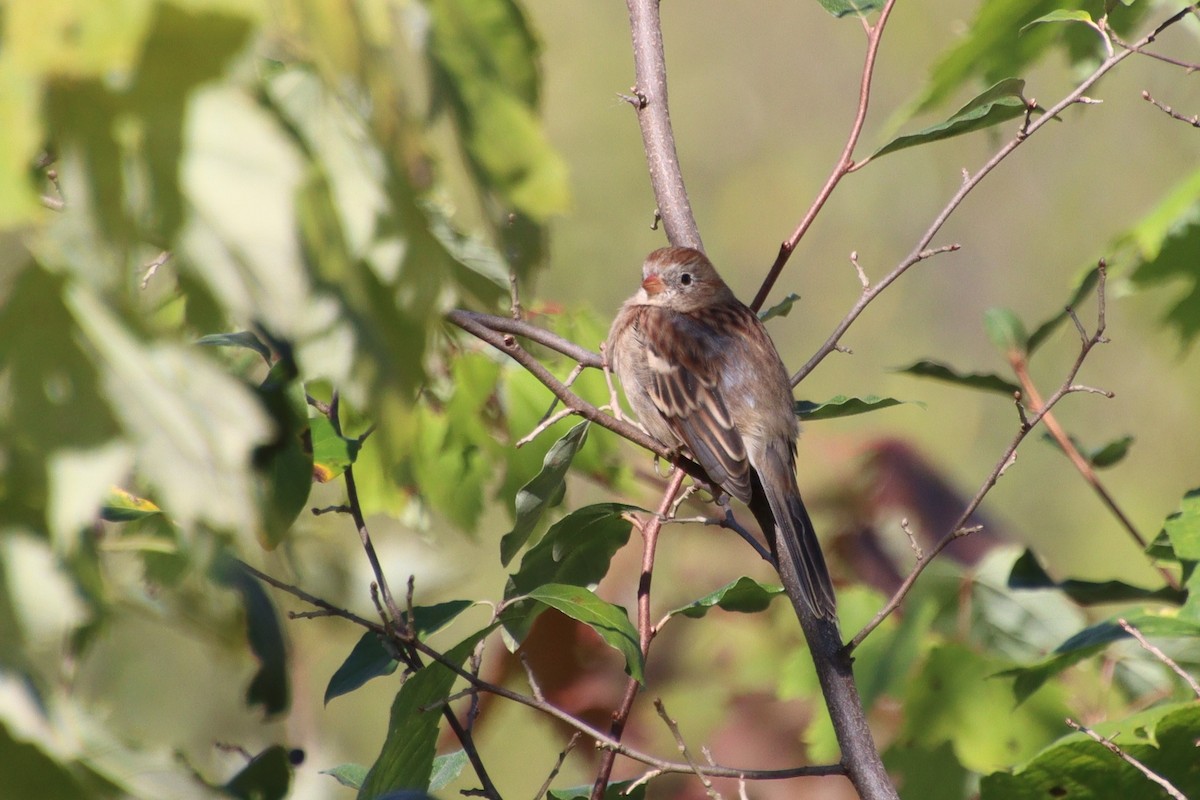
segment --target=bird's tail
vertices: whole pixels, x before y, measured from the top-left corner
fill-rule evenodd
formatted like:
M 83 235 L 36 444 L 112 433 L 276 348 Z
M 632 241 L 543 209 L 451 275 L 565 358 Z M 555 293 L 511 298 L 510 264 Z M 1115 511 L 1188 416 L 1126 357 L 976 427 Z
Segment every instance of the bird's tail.
M 755 486 L 755 496 L 750 506 L 764 533 L 772 537 L 772 549 L 780 575 L 789 594 L 796 593 L 814 616 L 836 622 L 836 602 L 831 580 L 815 530 L 795 483 L 794 477 L 790 473 L 769 482 L 775 484 L 769 489 L 762 485 Z

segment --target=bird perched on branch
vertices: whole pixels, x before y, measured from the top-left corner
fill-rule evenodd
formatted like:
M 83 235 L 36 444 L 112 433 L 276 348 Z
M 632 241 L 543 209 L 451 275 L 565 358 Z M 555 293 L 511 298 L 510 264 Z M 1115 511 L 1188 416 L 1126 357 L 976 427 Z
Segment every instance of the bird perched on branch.
M 623 305 L 611 328 L 605 351 L 611 368 L 619 378 L 629 402 L 647 432 L 671 448 L 685 447 L 719 487 L 748 505 L 770 543 L 785 588 L 815 616 L 836 622 L 835 598 L 825 561 L 795 480 L 796 442 L 799 431 L 788 374 L 774 345 L 756 314 L 737 299 L 705 255 L 691 248 L 669 247 L 653 251 L 644 262 L 641 289 Z

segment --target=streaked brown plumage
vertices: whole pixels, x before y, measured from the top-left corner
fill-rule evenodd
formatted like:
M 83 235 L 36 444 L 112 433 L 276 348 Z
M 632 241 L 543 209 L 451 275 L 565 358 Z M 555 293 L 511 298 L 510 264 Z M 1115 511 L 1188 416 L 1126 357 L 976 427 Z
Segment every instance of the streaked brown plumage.
M 625 303 L 611 326 L 606 352 L 631 406 L 649 433 L 670 447 L 684 446 L 720 487 L 749 506 L 771 544 L 780 571 L 795 570 L 806 606 L 817 616 L 836 621 L 835 598 L 825 562 L 795 481 L 795 446 L 798 430 L 788 374 L 767 332 L 752 310 L 737 300 L 705 255 L 691 248 L 669 247 L 651 252 L 643 266 L 642 289 Z

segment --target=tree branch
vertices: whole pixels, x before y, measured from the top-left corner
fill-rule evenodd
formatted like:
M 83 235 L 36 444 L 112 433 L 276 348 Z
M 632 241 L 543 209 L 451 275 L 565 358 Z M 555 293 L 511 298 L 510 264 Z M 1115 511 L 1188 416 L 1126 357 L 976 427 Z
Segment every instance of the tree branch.
M 684 473 L 677 470 L 663 494 L 657 513 L 640 527 L 643 539 L 643 556 L 637 595 L 637 606 L 639 645 L 644 661 L 648 656 L 649 647 L 655 632 L 650 612 L 650 591 L 658 536 L 663 522 L 671 512 L 683 481 Z M 620 741 L 640 687 L 639 682 L 630 676 L 619 708 L 613 714 L 610 735 L 613 740 Z M 606 791 L 617 753 L 607 749 L 601 756 L 600 763 L 591 793 L 591 800 L 602 800 Z
M 679 163 L 669 111 L 665 59 L 658 0 L 627 0 L 636 78 L 632 100 L 636 110 L 658 214 L 662 221 L 671 244 L 703 250 L 703 244 L 692 211 Z
M 884 28 L 896 0 L 887 0 L 876 23 L 872 26 L 863 21 L 867 34 L 867 46 L 864 65 L 860 82 L 859 99 L 856 114 L 841 154 L 826 182 L 793 232 L 780 246 L 779 253 L 749 307 L 756 311 L 760 310 L 791 255 L 843 177 L 854 170 L 853 154 L 859 140 L 868 110 L 875 63 Z

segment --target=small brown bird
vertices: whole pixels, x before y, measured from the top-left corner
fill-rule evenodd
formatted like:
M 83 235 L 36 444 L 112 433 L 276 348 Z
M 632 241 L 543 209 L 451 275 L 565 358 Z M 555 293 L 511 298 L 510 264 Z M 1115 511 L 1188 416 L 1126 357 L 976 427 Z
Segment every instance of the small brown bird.
M 836 622 L 835 599 L 827 567 L 795 480 L 796 441 L 799 431 L 788 374 L 771 339 L 753 311 L 737 299 L 705 255 L 691 248 L 669 247 L 654 251 L 644 260 L 642 289 L 624 304 L 612 325 L 605 352 L 623 386 L 629 402 L 647 431 L 669 447 L 684 446 L 720 487 L 749 506 L 770 542 L 782 576 L 790 567 L 798 578 L 803 602 L 814 615 Z

